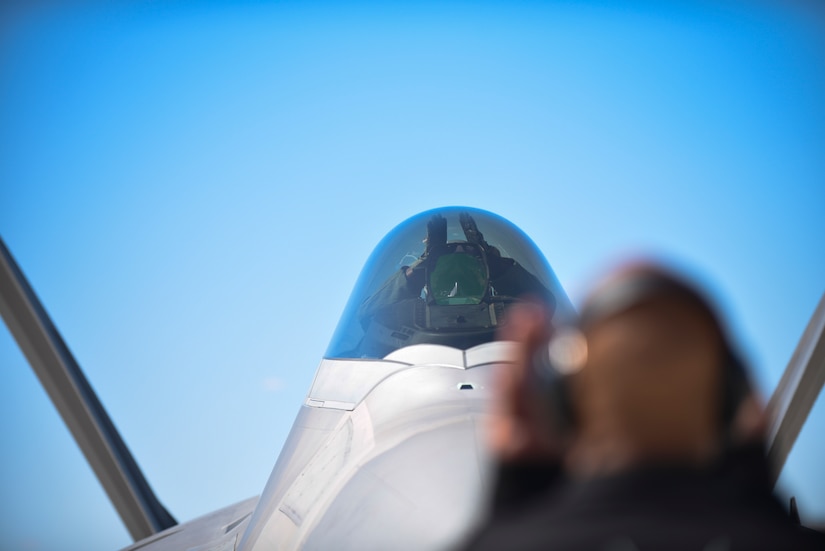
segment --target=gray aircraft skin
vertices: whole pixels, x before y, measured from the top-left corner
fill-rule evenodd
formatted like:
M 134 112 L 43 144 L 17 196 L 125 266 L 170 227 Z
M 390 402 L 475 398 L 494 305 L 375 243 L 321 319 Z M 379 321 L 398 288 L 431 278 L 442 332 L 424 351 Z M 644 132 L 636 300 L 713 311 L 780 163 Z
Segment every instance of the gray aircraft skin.
M 491 374 L 508 363 L 508 343 L 494 341 L 496 329 L 503 322 L 508 306 L 527 293 L 552 306 L 559 316 L 573 311 L 543 256 L 527 236 L 507 221 L 483 211 L 457 208 L 426 212 L 399 225 L 378 246 L 366 264 L 267 485 L 239 541 L 237 550 L 294 549 L 444 549 L 457 542 L 481 511 L 488 468 L 483 432 Z
M 94 459 L 108 449 L 125 450 L 117 435 L 97 445 L 84 431 L 77 411 L 92 409 L 92 417 L 106 416 L 85 405 L 89 398 L 81 396 L 76 407 L 62 393 L 63 387 L 83 385 L 54 382 L 40 372 L 47 363 L 26 324 L 6 292 L 0 298 L 0 311 L 96 472 L 136 541 L 127 551 L 203 551 L 449 549 L 459 543 L 483 512 L 490 470 L 483 432 L 489 404 L 491 379 L 510 362 L 512 343 L 495 340 L 510 305 L 526 299 L 543 302 L 552 314 L 550 323 L 559 324 L 574 320 L 575 312 L 544 257 L 526 234 L 505 219 L 478 209 L 452 207 L 423 212 L 400 224 L 383 239 L 367 261 L 261 496 L 178 525 L 151 493 L 139 472 L 131 474 L 128 455 L 125 467 L 107 467 L 107 459 Z M 825 378 L 823 336 L 825 303 L 823 299 L 780 387 L 782 395 L 771 399 L 775 409 L 771 453 L 780 468 Z M 119 468 L 127 482 L 138 479 L 137 490 L 127 490 L 111 481 Z M 47 319 L 44 333 L 57 335 L 56 356 L 65 357 L 68 351 Z M 33 313 L 46 315 L 24 280 L 19 286 L 34 299 Z M 120 494 L 134 492 L 131 502 Z M 806 394 L 800 401 L 799 388 L 804 386 Z M 10 258 L 16 276 L 23 277 Z M 1 281 L 4 290 L 13 286 Z
M 526 294 L 545 302 L 559 317 L 572 315 L 573 309 L 543 256 L 528 237 L 507 221 L 484 211 L 449 207 L 419 214 L 396 227 L 377 247 L 364 268 L 260 499 L 240 505 L 219 521 L 210 518 L 170 529 L 149 545 L 139 542 L 128 550 L 215 549 L 250 551 L 301 549 L 404 550 L 445 549 L 457 543 L 478 516 L 485 498 L 488 465 L 483 432 L 491 375 L 508 364 L 508 343 L 495 341 L 496 330 L 504 321 L 507 308 Z

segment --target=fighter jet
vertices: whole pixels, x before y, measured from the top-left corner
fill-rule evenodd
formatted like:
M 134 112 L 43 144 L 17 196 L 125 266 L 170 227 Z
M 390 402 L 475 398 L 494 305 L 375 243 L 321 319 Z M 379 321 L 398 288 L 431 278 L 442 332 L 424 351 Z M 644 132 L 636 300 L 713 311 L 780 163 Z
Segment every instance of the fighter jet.
M 64 342 L 5 246 L 0 242 L 0 312 L 97 475 L 136 543 L 126 550 L 252 551 L 302 549 L 447 549 L 459 542 L 480 516 L 487 490 L 489 464 L 482 432 L 490 396 L 490 379 L 510 362 L 511 343 L 495 340 L 511 306 L 523 300 L 541 301 L 552 314 L 551 323 L 567 323 L 576 313 L 542 253 L 519 228 L 497 215 L 479 209 L 452 207 L 423 212 L 401 223 L 381 241 L 367 261 L 261 495 L 180 525 L 160 504 Z M 823 301 L 772 403 L 777 413 L 771 435 L 773 459 L 783 462 L 825 378 L 822 337 L 825 314 Z

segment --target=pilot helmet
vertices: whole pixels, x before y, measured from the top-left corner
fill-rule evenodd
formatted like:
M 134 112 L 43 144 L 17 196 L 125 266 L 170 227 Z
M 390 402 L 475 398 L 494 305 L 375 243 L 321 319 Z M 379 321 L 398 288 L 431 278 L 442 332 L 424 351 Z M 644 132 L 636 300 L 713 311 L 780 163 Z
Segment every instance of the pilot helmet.
M 479 304 L 488 296 L 490 287 L 489 280 L 489 268 L 483 247 L 469 242 L 451 242 L 440 246 L 431 252 L 427 260 L 426 271 L 426 291 L 428 302 L 439 306 L 454 305 Z

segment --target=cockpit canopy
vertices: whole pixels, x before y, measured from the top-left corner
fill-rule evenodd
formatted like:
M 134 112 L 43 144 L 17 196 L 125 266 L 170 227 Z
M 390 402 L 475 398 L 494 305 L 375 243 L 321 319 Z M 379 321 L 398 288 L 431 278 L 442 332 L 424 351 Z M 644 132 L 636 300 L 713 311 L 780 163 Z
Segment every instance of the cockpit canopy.
M 327 358 L 381 358 L 398 349 L 420 343 L 440 344 L 465 349 L 494 340 L 496 329 L 506 322 L 506 312 L 510 305 L 527 297 L 544 302 L 553 314 L 554 319 L 572 316 L 573 309 L 544 257 L 529 237 L 507 220 L 484 210 L 459 207 L 449 207 L 432 210 L 413 216 L 395 228 L 379 243 L 363 269 L 326 353 Z

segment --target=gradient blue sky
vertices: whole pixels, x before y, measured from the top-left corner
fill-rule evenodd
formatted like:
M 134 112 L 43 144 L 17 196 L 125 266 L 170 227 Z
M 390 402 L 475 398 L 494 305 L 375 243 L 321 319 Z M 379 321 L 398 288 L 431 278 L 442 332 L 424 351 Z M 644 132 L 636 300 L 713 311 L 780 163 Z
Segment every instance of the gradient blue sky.
M 719 301 L 765 395 L 770 395 L 825 287 L 825 12 L 807 2 L 559 2 L 299 3 L 123 3 L 4 5 L 0 12 L 0 230 L 166 507 L 182 521 L 261 492 L 364 260 L 384 234 L 408 216 L 441 205 L 467 205 L 494 211 L 519 225 L 542 249 L 575 303 L 602 271 L 629 254 L 665 257 L 701 280 Z M 109 551 L 131 543 L 128 534 L 5 327 L 0 325 L 0 529 L 6 549 Z M 803 519 L 825 522 L 825 407 L 820 400 L 782 478 L 783 488 L 799 496 Z

